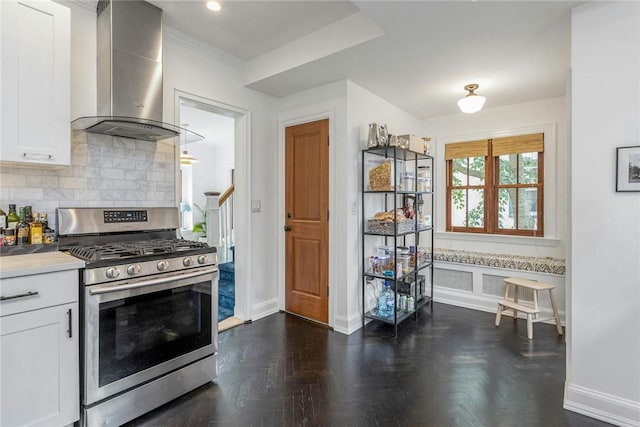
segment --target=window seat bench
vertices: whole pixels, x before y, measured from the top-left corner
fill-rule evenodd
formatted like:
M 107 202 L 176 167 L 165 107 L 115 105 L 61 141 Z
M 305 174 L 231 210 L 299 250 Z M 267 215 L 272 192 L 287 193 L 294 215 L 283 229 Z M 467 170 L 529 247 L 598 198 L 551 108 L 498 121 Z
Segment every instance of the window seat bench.
M 558 307 L 561 320 L 564 321 L 565 293 L 565 260 L 556 258 L 514 255 L 450 249 L 434 248 L 434 301 L 494 313 L 498 302 L 504 297 L 504 278 L 517 277 L 551 284 L 555 286 L 554 294 Z M 541 313 L 546 317 L 550 317 L 552 313 L 551 302 L 545 297 L 540 302 Z M 519 289 L 519 300 L 528 302 L 533 300 L 532 292 L 527 289 Z
M 472 264 L 490 267 L 550 274 L 561 275 L 565 275 L 565 260 L 551 257 L 539 257 L 502 254 L 437 248 L 434 251 L 434 261 L 441 261 L 465 264 Z

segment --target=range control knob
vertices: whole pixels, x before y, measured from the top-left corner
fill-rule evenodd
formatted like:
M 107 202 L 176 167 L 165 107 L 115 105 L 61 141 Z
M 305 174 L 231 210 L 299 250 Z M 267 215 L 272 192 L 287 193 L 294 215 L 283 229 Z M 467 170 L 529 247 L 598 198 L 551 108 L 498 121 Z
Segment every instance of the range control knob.
M 105 274 L 107 278 L 111 279 L 116 278 L 119 276 L 120 272 L 118 268 L 116 267 L 110 267 L 106 270 Z
M 186 267 L 192 266 L 193 264 L 193 259 L 191 257 L 187 257 L 183 259 L 183 265 Z
M 197 260 L 199 264 L 204 264 L 208 262 L 208 257 L 205 255 L 202 255 L 198 256 Z
M 127 273 L 130 275 L 134 275 L 139 273 L 141 269 L 139 265 L 137 264 L 132 264 L 127 267 Z
M 167 261 L 165 260 L 164 260 L 157 263 L 157 270 L 159 271 L 163 271 L 167 269 L 168 267 L 169 266 Z

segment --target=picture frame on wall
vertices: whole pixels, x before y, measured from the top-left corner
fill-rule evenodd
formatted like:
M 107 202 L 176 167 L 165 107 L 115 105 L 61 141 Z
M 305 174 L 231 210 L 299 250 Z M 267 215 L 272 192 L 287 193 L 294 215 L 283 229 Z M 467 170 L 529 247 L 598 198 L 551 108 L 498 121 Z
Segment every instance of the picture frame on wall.
M 625 147 L 617 147 L 616 166 L 616 192 L 640 192 L 640 146 L 629 146 Z

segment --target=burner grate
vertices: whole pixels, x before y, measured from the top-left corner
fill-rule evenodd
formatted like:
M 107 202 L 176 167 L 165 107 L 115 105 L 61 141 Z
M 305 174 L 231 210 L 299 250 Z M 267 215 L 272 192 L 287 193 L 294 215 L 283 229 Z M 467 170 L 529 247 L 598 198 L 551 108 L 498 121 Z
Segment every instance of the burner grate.
M 148 256 L 160 254 L 169 254 L 203 248 L 209 248 L 206 243 L 177 239 L 156 239 L 151 240 L 128 242 L 119 242 L 100 245 L 82 246 L 73 246 L 69 248 L 69 252 L 73 255 L 86 261 L 97 261 L 113 259 L 123 259 L 140 256 Z

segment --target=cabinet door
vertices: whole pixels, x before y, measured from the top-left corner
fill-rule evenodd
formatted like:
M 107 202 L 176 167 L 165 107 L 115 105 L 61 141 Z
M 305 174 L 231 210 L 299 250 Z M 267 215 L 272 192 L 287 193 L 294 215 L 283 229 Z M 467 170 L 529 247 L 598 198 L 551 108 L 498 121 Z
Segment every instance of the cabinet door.
M 2 0 L 0 4 L 1 53 L 0 58 L 0 96 L 1 100 L 0 119 L 0 160 L 5 161 L 63 165 L 70 165 L 70 12 L 67 7 L 48 1 L 26 1 Z
M 0 318 L 0 376 L 1 380 L 0 401 L 0 426 L 59 426 L 69 424 L 79 419 L 78 304 L 73 303 L 7 316 Z M 69 324 L 71 319 L 71 332 Z

